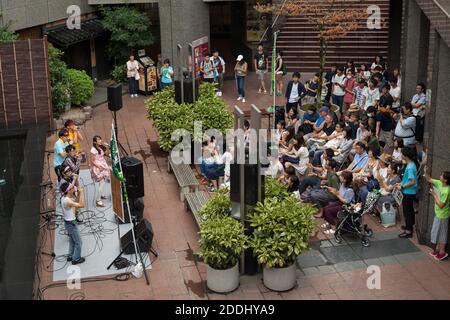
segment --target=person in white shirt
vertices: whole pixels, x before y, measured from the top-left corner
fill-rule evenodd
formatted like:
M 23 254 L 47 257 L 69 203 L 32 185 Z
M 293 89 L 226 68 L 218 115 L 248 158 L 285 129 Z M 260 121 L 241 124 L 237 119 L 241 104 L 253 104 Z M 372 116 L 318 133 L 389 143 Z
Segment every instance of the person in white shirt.
M 421 117 L 425 116 L 425 113 L 427 101 L 426 92 L 425 94 L 426 89 L 425 85 L 421 83 L 418 83 L 416 87 L 416 93 L 413 97 L 411 101 L 411 104 L 413 108 L 413 112 L 414 116 L 421 116 Z
M 219 52 L 216 48 L 213 52 L 213 58 L 212 56 L 213 65 L 216 71 L 216 80 L 218 83 L 218 87 L 217 96 L 222 96 L 223 92 L 224 82 L 225 66 L 225 62 L 223 58 L 219 55 Z
M 405 147 L 410 146 L 415 146 L 416 142 L 415 135 L 416 123 L 416 119 L 412 113 L 412 107 L 411 103 L 406 103 L 402 108 L 402 113 L 398 116 L 399 118 L 395 131 L 395 137 L 399 139 L 403 139 L 403 143 Z
M 344 84 L 346 79 L 346 76 L 342 67 L 338 67 L 337 69 L 337 73 L 333 76 L 332 81 L 332 99 L 333 103 L 341 108 L 342 108 L 344 101 L 345 92 L 345 88 Z
M 358 85 L 354 90 L 355 94 L 354 97 L 354 103 L 359 110 L 364 110 L 366 105 L 366 101 L 369 93 L 368 94 L 368 89 L 366 81 L 364 79 L 360 79 Z
M 78 227 L 75 211 L 77 209 L 83 208 L 85 206 L 84 199 L 84 191 L 82 187 L 77 189 L 78 195 L 78 200 L 75 196 L 75 188 L 73 184 L 66 182 L 61 185 L 60 190 L 62 195 L 61 200 L 61 207 L 66 231 L 69 238 L 69 252 L 67 256 L 67 261 L 72 263 L 74 265 L 85 262 L 85 258 L 81 257 L 82 245 L 81 238 Z
M 394 77 L 390 81 L 390 85 L 391 87 L 390 92 L 389 92 L 393 99 L 393 101 L 392 110 L 396 112 L 400 111 L 400 110 L 401 88 L 398 85 L 398 79 Z
M 127 65 L 127 74 L 129 89 L 129 93 L 131 98 L 138 97 L 137 91 L 138 91 L 137 81 L 139 77 L 139 63 L 135 60 L 133 55 L 131 55 L 129 60 L 126 65 Z
M 380 94 L 379 90 L 377 86 L 378 84 L 375 79 L 371 79 L 369 82 L 368 95 L 366 101 L 365 108 L 366 112 L 367 110 L 370 106 L 372 106 L 376 108 L 380 99 Z
M 265 170 L 265 174 L 266 176 L 270 176 L 275 179 L 279 179 L 284 176 L 284 168 L 278 157 L 273 156 L 269 156 L 270 166 Z

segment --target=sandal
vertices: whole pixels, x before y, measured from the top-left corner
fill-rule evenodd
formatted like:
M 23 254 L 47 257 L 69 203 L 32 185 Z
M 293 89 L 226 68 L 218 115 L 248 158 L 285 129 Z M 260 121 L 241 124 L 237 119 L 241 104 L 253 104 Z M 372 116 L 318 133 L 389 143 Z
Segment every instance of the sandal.
M 323 232 L 327 235 L 334 235 L 336 231 L 334 229 L 330 229 Z
M 105 207 L 105 206 L 102 201 L 96 201 L 96 206 L 99 207 Z
M 329 223 L 325 223 L 320 226 L 322 229 L 327 229 L 328 230 L 330 226 Z

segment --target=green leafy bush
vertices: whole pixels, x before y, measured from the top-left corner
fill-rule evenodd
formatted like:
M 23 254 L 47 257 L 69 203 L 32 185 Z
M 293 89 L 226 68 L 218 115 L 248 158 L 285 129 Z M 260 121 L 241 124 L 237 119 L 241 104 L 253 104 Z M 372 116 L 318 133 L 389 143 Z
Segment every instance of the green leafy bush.
M 120 65 L 116 65 L 112 71 L 111 74 L 112 79 L 118 83 L 126 83 L 127 81 L 127 69 L 125 64 L 118 64 Z
M 53 117 L 59 117 L 64 111 L 66 105 L 70 103 L 70 97 L 69 78 L 67 66 L 61 58 L 63 54 L 60 50 L 57 49 L 52 46 L 48 46 L 48 51 L 49 65 L 51 81 L 51 88 L 53 111 Z
M 202 221 L 205 221 L 211 219 L 223 217 L 228 214 L 231 207 L 231 201 L 227 189 L 220 189 L 199 211 L 199 215 Z
M 290 196 L 280 201 L 276 196 L 265 200 L 264 204 L 258 203 L 256 208 L 249 217 L 250 223 L 254 230 L 249 242 L 251 247 L 259 263 L 264 265 L 269 268 L 277 267 L 281 268 L 291 266 L 300 254 L 308 249 L 309 238 L 313 231 L 315 226 L 313 215 L 317 210 L 314 206 L 300 202 L 296 199 Z
M 289 196 L 289 194 L 287 191 L 287 186 L 275 179 L 269 176 L 265 176 L 265 197 L 266 199 L 275 198 L 273 197 L 280 199 L 278 200 L 283 200 Z
M 204 262 L 213 268 L 219 270 L 229 269 L 237 264 L 242 251 L 246 246 L 247 238 L 244 234 L 244 228 L 240 222 L 231 217 L 218 217 L 204 221 L 201 225 L 200 232 L 200 238 L 199 242 L 200 248 L 199 256 L 203 258 Z
M 9 43 L 18 40 L 19 36 L 18 34 L 10 30 L 12 23 L 11 21 L 3 21 L 0 25 L 0 43 Z M 3 20 L 2 18 L 2 14 L 0 11 L 0 19 Z
M 145 102 L 149 119 L 153 120 L 153 124 L 158 131 L 159 135 L 158 143 L 161 149 L 165 151 L 170 151 L 178 142 L 171 140 L 172 134 L 176 129 L 185 129 L 194 137 L 194 122 L 198 121 L 202 122 L 203 133 L 209 129 L 216 129 L 223 134 L 233 126 L 233 116 L 224 101 L 215 95 L 215 84 L 203 83 L 199 89 L 199 96 L 197 100 L 194 104 L 177 104 L 174 97 L 174 86 L 170 87 L 156 94 Z M 201 138 L 197 136 L 197 141 Z
M 72 104 L 77 105 L 82 105 L 92 97 L 94 93 L 94 82 L 84 70 L 68 69 L 69 82 L 69 86 L 71 95 L 71 100 Z

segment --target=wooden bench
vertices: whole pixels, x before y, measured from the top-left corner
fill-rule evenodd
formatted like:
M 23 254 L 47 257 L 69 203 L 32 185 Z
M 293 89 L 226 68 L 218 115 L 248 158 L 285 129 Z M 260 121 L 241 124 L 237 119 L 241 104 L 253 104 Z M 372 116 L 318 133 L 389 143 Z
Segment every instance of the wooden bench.
M 180 192 L 180 201 L 184 202 L 185 199 L 185 195 L 189 193 L 193 189 L 194 191 L 198 191 L 199 183 L 194 173 L 189 165 L 185 164 L 175 164 L 169 155 L 168 162 L 168 173 L 173 172 L 181 189 Z
M 193 193 L 189 193 L 185 195 L 185 206 L 187 211 L 191 211 L 198 226 L 200 227 L 201 222 L 201 218 L 198 214 L 199 210 L 207 203 L 208 199 L 208 193 L 204 192 L 197 192 Z

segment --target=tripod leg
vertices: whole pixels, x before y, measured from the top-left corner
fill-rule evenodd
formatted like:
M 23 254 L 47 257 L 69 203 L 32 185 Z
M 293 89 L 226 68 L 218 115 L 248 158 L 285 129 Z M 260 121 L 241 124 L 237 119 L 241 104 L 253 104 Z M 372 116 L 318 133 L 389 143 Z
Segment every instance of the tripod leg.
M 156 257 L 158 257 L 158 255 L 156 251 L 152 246 L 149 251 L 151 252 L 149 253 L 151 253 Z

